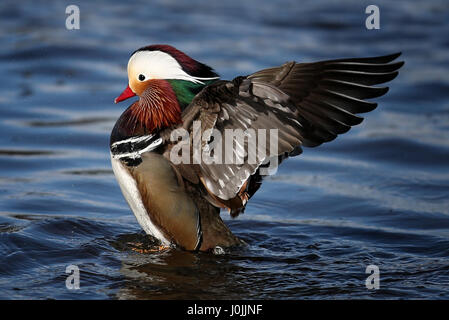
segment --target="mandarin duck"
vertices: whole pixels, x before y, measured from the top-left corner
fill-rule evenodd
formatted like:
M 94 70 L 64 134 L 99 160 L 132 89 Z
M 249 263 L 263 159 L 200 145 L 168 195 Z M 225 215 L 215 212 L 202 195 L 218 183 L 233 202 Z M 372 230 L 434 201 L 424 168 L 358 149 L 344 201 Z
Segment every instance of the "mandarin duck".
M 125 198 L 143 230 L 160 241 L 162 247 L 174 246 L 191 251 L 212 251 L 217 248 L 228 248 L 245 243 L 234 235 L 220 217 L 220 209 L 227 208 L 233 218 L 243 213 L 248 201 L 259 188 L 270 164 L 278 164 L 287 158 L 301 154 L 303 147 L 314 147 L 332 140 L 364 120 L 358 114 L 372 111 L 378 104 L 364 100 L 382 96 L 389 88 L 373 86 L 395 79 L 403 62 L 393 62 L 401 53 L 367 58 L 352 58 L 306 63 L 290 62 L 230 80 L 221 80 L 213 69 L 169 45 L 150 45 L 136 50 L 130 57 L 127 68 L 129 82 L 127 88 L 115 99 L 116 103 L 135 96 L 139 97 L 119 117 L 110 135 L 110 150 L 113 171 Z M 229 143 L 222 134 L 227 131 L 244 132 L 244 140 L 238 140 L 236 135 L 230 138 L 232 148 L 225 149 Z M 198 156 L 202 151 L 222 150 L 207 161 Z M 273 130 L 277 137 L 266 144 Z M 195 129 L 200 136 L 195 137 Z

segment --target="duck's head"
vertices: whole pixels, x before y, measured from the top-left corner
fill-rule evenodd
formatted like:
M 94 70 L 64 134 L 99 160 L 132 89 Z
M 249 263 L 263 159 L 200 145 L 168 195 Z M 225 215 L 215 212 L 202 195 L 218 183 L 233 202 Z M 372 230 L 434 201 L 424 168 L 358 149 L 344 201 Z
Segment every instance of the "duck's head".
M 115 99 L 115 103 L 125 100 L 136 95 L 140 97 L 151 94 L 152 88 L 170 85 L 178 99 L 181 106 L 188 104 L 196 93 L 205 85 L 211 81 L 218 79 L 219 77 L 210 67 L 191 58 L 184 53 L 169 45 L 150 45 L 136 50 L 130 57 L 127 68 L 129 82 L 127 88 Z

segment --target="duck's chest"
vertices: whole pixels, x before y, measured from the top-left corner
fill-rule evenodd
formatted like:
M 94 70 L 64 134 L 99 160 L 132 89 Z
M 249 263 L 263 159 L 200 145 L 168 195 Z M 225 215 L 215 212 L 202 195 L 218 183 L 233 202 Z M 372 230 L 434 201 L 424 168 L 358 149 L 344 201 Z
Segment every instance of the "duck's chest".
M 111 154 L 111 163 L 114 174 L 126 201 L 133 212 L 139 224 L 146 233 L 151 235 L 160 240 L 164 245 L 168 245 L 170 241 L 151 217 L 147 207 L 148 205 L 142 195 L 141 189 L 128 166 L 120 160 L 115 158 Z
M 132 140 L 131 138 L 111 145 L 111 160 L 113 170 L 122 192 L 139 223 L 145 232 L 157 238 L 165 245 L 174 242 L 183 247 L 192 250 L 197 247 L 201 234 L 199 214 L 194 201 L 184 190 L 183 183 L 172 164 L 163 156 L 157 152 L 153 152 L 159 147 L 160 140 L 152 138 L 145 139 L 141 138 Z
M 112 168 L 124 197 L 137 219 L 137 220 L 145 232 L 157 238 L 165 244 L 169 243 L 168 239 L 156 224 L 151 217 L 146 206 L 145 199 L 142 198 L 142 187 L 147 187 L 138 184 L 136 178 L 133 174 L 134 169 L 142 164 L 142 154 L 149 152 L 158 148 L 162 142 L 160 138 L 154 135 L 146 135 L 144 136 L 132 137 L 114 142 L 110 146 Z

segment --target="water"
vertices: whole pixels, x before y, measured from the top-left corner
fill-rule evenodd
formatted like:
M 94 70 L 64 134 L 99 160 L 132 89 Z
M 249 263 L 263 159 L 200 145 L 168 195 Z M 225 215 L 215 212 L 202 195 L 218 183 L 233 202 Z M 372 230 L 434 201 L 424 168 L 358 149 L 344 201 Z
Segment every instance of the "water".
M 377 1 L 381 11 L 381 30 L 367 31 L 365 27 L 367 1 L 271 1 L 177 2 L 76 1 L 81 10 L 81 30 L 65 30 L 65 1 L 3 1 L 0 9 L 0 299 L 114 299 L 195 298 L 326 299 L 372 298 L 377 299 L 449 299 L 449 40 L 449 3 L 445 1 Z M 132 249 L 136 243 L 153 244 L 143 234 L 121 195 L 110 166 L 108 144 L 109 134 L 115 121 L 128 104 L 113 105 L 113 100 L 126 86 L 126 64 L 131 51 L 151 43 L 169 43 L 212 66 L 226 79 L 293 60 L 310 61 L 329 58 L 378 55 L 401 51 L 406 64 L 387 95 L 379 99 L 380 106 L 360 125 L 330 144 L 307 150 L 301 156 L 284 162 L 277 175 L 267 180 L 248 206 L 245 214 L 234 221 L 222 214 L 233 231 L 249 245 L 223 255 L 195 254 L 176 250 L 160 253 L 140 254 Z M 81 290 L 69 291 L 65 285 L 67 265 L 77 265 L 81 271 Z M 380 290 L 367 290 L 365 269 L 370 263 L 380 267 Z

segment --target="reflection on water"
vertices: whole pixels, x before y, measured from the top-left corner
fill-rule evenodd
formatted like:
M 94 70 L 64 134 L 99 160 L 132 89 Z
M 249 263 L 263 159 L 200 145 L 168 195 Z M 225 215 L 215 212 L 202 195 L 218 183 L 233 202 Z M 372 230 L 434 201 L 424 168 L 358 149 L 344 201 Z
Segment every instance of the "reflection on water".
M 41 3 L 4 0 L 0 5 L 0 214 L 0 298 L 69 299 L 223 299 L 260 298 L 264 299 L 343 298 L 449 298 L 449 70 L 448 41 L 443 35 L 449 32 L 449 3 L 437 0 L 419 3 L 406 1 L 377 1 L 381 11 L 381 30 L 368 32 L 364 27 L 365 3 L 353 0 L 342 3 L 330 1 L 262 1 L 191 2 L 165 1 L 123 3 L 119 1 L 78 1 L 81 13 L 81 30 L 65 30 L 65 3 L 56 1 Z M 330 144 L 307 150 L 299 157 L 284 162 L 276 176 L 269 178 L 251 201 L 244 215 L 234 221 L 222 214 L 232 230 L 249 245 L 219 255 L 195 254 L 174 250 L 140 253 L 135 248 L 153 248 L 157 245 L 143 234 L 121 195 L 110 166 L 108 140 L 114 122 L 127 105 L 114 105 L 113 100 L 126 86 L 126 64 L 131 51 L 150 43 L 169 43 L 212 66 L 226 79 L 293 60 L 309 61 L 337 57 L 368 56 L 402 51 L 406 63 L 386 96 L 379 99 L 379 107 L 359 126 Z M 81 289 L 75 292 L 65 289 L 66 266 L 76 264 L 81 270 Z M 381 275 L 380 290 L 370 291 L 365 288 L 366 265 L 379 265 Z

